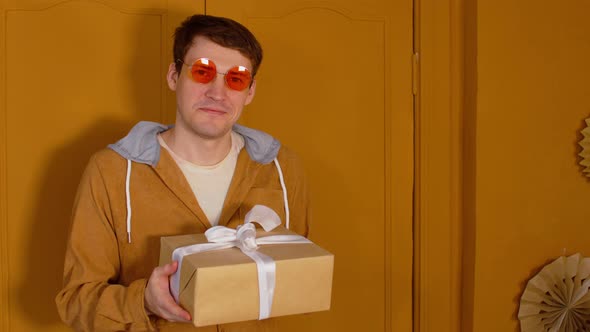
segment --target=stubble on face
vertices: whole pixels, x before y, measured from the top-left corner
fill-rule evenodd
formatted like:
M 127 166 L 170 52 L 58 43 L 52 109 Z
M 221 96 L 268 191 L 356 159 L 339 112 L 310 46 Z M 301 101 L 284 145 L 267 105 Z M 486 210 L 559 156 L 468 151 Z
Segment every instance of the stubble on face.
M 228 136 L 235 122 L 229 119 L 231 113 L 228 109 L 228 107 L 224 107 L 218 103 L 196 103 L 192 108 L 190 112 L 182 112 L 177 109 L 177 127 L 179 126 L 184 130 L 189 132 L 193 135 L 205 140 L 216 140 Z

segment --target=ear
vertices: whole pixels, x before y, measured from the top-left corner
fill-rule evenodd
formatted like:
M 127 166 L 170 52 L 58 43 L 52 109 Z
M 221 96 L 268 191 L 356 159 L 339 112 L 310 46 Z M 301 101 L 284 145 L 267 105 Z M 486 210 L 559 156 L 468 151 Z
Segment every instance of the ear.
M 169 66 L 168 71 L 166 77 L 169 88 L 173 91 L 176 91 L 176 89 L 178 81 L 179 73 L 177 73 L 175 63 L 171 63 Z
M 248 90 L 248 94 L 245 101 L 245 105 L 247 105 L 251 103 L 254 97 L 256 88 L 256 80 L 253 80 L 252 84 Z

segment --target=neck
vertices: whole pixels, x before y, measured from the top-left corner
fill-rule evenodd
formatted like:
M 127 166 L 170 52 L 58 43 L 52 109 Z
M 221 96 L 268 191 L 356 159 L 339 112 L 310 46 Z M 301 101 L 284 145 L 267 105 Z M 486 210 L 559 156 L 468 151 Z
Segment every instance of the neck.
M 183 131 L 174 127 L 169 130 L 161 134 L 163 139 L 170 148 L 176 154 L 185 160 L 197 165 L 204 166 L 209 166 L 214 165 L 222 161 L 228 154 L 231 148 L 231 131 L 222 137 L 214 139 L 202 137 L 194 133 Z

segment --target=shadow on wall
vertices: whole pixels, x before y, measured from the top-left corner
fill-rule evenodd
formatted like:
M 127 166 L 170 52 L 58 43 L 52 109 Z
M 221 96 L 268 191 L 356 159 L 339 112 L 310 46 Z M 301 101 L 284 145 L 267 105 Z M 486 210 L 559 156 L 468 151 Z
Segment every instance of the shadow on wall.
M 117 117 L 106 115 L 102 118 L 98 115 L 98 120 L 88 128 L 80 129 L 80 134 L 65 145 L 55 149 L 46 163 L 40 178 L 35 204 L 31 208 L 30 218 L 24 221 L 32 225 L 24 257 L 28 259 L 24 276 L 18 290 L 17 300 L 15 304 L 29 322 L 42 328 L 61 323 L 55 306 L 55 297 L 62 287 L 63 265 L 73 202 L 80 179 L 90 157 L 96 152 L 126 135 L 132 126 L 139 120 L 162 121 L 163 116 L 170 120 L 170 114 L 161 113 L 162 98 L 170 98 L 163 95 L 151 93 L 144 88 L 149 86 L 151 91 L 161 91 L 166 84 L 165 75 L 167 68 L 159 68 L 146 72 L 145 51 L 161 45 L 161 35 L 148 37 L 154 30 L 148 31 L 146 27 L 153 24 L 155 17 L 160 22 L 159 15 L 138 15 L 133 17 L 137 23 L 133 33 L 135 44 L 129 46 L 132 53 L 125 59 L 129 88 L 132 92 L 131 101 L 132 109 L 120 111 Z M 148 61 L 162 63 L 160 50 L 157 56 Z M 105 96 L 93 95 L 99 105 Z M 122 102 L 112 99 L 113 108 L 117 108 Z M 90 78 L 78 77 L 82 85 Z M 73 119 L 65 118 L 58 121 L 67 121 Z M 78 113 L 83 114 L 84 109 L 79 109 Z M 77 114 L 69 111 L 62 114 Z M 175 12 L 167 15 L 179 16 Z M 47 133 L 39 133 L 40 138 Z
M 23 283 L 20 287 L 18 299 L 21 309 L 30 320 L 40 325 L 55 323 L 59 321 L 55 307 L 54 298 L 62 286 L 63 264 L 73 201 L 78 184 L 87 162 L 92 154 L 117 138 L 129 128 L 129 123 L 118 122 L 114 120 L 105 119 L 97 122 L 93 127 L 87 129 L 78 137 L 68 144 L 57 149 L 46 165 L 35 201 L 29 223 L 34 226 L 27 248 L 27 269 Z
M 588 173 L 584 173 L 585 167 L 580 164 L 583 158 L 579 155 L 583 150 L 579 143 L 586 137 L 581 133 L 588 125 L 586 123 L 586 119 L 582 119 L 579 126 L 576 131 L 575 142 L 573 142 L 573 147 L 574 157 L 579 170 L 581 175 L 585 178 L 587 183 L 590 183 L 590 177 Z M 587 118 L 590 118 L 590 113 Z M 589 153 L 590 155 L 590 151 L 586 151 Z

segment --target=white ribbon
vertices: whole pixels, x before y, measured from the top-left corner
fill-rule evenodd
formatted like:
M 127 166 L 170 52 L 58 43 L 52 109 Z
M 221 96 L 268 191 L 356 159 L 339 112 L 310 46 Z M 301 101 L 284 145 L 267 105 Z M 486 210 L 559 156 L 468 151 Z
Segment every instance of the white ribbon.
M 209 243 L 196 244 L 177 248 L 173 251 L 172 257 L 173 261 L 178 261 L 177 271 L 171 276 L 170 283 L 171 292 L 177 303 L 179 302 L 180 274 L 182 263 L 184 256 L 207 251 L 218 250 L 236 247 L 249 257 L 255 261 L 258 273 L 259 295 L 259 320 L 270 317 L 275 286 L 276 274 L 276 268 L 274 259 L 257 251 L 259 245 L 271 244 L 312 243 L 307 238 L 297 235 L 275 235 L 256 238 L 256 231 L 253 222 L 257 222 L 268 232 L 281 224 L 280 218 L 274 210 L 262 205 L 256 205 L 246 214 L 244 224 L 235 229 L 228 228 L 224 226 L 216 226 L 209 229 L 204 233 Z

